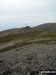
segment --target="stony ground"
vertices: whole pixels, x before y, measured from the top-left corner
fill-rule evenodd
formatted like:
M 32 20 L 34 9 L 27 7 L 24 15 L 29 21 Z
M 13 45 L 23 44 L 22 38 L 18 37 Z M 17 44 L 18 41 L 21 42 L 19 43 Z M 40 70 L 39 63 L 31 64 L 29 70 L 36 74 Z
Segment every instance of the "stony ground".
M 56 68 L 56 44 L 46 45 L 48 44 L 31 44 L 33 45 L 29 45 L 19 48 L 6 52 L 0 53 L 0 75 L 30 75 L 30 74 L 32 70 L 36 70 L 40 72 L 42 70 L 55 70 Z

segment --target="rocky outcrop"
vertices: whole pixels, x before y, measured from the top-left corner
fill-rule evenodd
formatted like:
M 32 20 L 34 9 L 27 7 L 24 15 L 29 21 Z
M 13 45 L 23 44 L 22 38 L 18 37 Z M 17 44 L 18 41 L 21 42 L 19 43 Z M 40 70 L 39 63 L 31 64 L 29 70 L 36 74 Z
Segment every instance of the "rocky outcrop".
M 29 45 L 24 47 L 18 48 L 16 51 L 16 49 L 11 51 L 0 53 L 0 75 L 33 75 L 33 72 L 34 74 L 39 73 L 44 70 L 56 70 L 56 45 L 55 44 L 53 45 L 49 45 L 43 44 L 39 45 L 33 44 L 34 45 Z

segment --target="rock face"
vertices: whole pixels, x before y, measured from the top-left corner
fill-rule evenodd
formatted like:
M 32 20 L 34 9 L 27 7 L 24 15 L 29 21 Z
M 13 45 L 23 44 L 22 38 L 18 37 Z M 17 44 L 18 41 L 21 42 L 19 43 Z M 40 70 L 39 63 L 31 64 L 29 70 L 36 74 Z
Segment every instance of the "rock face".
M 11 51 L 0 53 L 0 75 L 32 75 L 33 71 L 34 73 L 35 74 L 41 72 L 41 70 L 56 70 L 56 45 L 55 44 L 53 45 L 39 44 L 41 45 L 31 44 L 33 45 L 29 45 L 24 47 L 18 48 L 16 51 L 16 49 Z M 38 75 L 40 75 L 39 73 Z

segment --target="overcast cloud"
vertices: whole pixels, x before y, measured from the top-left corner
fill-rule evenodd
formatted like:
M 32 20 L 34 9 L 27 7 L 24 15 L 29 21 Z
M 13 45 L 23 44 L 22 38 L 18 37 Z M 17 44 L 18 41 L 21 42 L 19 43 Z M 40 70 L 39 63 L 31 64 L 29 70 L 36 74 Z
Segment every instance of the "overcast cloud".
M 29 26 L 34 26 L 44 23 L 48 22 L 46 23 L 51 22 L 56 22 L 56 0 L 0 0 L 0 30 L 3 30 L 11 28 L 22 27 L 27 25 L 25 24 L 31 25 Z

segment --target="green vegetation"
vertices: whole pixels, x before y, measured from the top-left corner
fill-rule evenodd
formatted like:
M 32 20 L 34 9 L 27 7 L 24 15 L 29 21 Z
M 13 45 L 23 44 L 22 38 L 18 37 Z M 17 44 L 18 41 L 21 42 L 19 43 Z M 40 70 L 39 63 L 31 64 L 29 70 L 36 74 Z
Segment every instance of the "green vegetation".
M 9 51 L 13 49 L 15 49 L 19 47 L 25 46 L 31 44 L 31 42 L 23 42 L 19 43 L 16 43 L 15 45 L 4 48 L 0 49 L 0 54 L 2 52 Z
M 22 41 L 14 44 L 15 45 L 9 46 L 5 48 L 0 49 L 0 52 L 4 52 L 7 51 L 18 48 L 24 46 L 31 44 L 52 44 L 56 43 L 56 31 L 44 31 L 46 32 L 42 31 L 35 31 L 26 33 L 16 34 L 8 34 L 7 36 L 1 37 L 0 38 L 0 44 L 6 44 L 6 43 L 11 41 L 15 42 L 16 41 L 20 41 L 20 40 Z
M 5 43 L 11 41 L 18 40 L 22 40 L 22 39 L 26 40 L 31 39 L 35 37 L 36 37 L 36 33 L 37 35 L 42 32 L 40 31 L 35 31 L 33 32 L 24 33 L 18 34 L 9 34 L 6 36 L 0 37 L 0 43 Z

